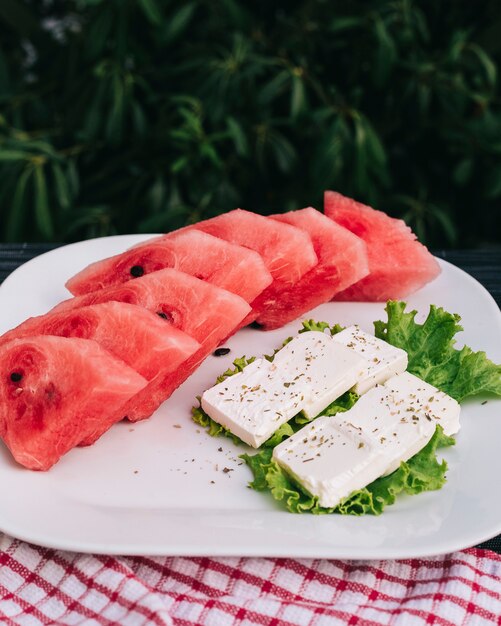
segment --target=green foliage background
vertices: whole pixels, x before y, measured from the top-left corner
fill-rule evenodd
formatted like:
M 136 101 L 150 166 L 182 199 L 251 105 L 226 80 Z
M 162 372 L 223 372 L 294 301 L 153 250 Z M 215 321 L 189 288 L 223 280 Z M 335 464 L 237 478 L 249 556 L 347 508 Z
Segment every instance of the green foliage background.
M 267 214 L 312 205 L 321 208 L 323 189 L 334 188 L 403 218 L 432 246 L 472 246 L 501 242 L 501 103 L 497 69 L 501 55 L 501 6 L 498 0 L 468 2 L 436 0 L 373 0 L 344 2 L 337 0 L 244 1 L 232 0 L 0 0 L 0 240 L 70 240 L 117 233 L 165 231 L 239 206 Z

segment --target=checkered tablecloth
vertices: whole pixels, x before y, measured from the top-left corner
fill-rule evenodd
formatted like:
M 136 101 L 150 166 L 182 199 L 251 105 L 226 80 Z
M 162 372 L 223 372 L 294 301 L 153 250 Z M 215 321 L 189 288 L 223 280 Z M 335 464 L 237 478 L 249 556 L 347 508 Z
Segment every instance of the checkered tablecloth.
M 86 555 L 40 548 L 0 534 L 0 624 L 9 625 L 72 624 L 137 626 L 141 625 L 266 626 L 316 626 L 385 624 L 408 626 L 427 624 L 446 626 L 501 624 L 501 556 L 487 550 L 471 549 L 433 558 L 396 561 L 353 561 L 259 558 L 174 558 L 118 557 Z

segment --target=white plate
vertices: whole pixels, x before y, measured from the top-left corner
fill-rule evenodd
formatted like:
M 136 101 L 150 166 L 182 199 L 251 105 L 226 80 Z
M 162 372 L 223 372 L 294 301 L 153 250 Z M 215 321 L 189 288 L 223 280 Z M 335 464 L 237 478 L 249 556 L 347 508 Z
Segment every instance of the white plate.
M 441 491 L 401 498 L 380 517 L 358 517 L 295 515 L 283 511 L 270 497 L 245 488 L 252 475 L 237 457 L 246 450 L 223 438 L 211 438 L 189 419 L 194 400 L 237 356 L 267 353 L 300 326 L 296 323 L 268 333 L 245 328 L 227 342 L 232 351 L 227 357 L 209 357 L 199 370 L 147 421 L 136 424 L 118 423 L 93 447 L 71 451 L 48 473 L 31 472 L 16 465 L 3 445 L 0 449 L 0 529 L 12 535 L 44 546 L 86 552 L 117 554 L 270 556 L 365 559 L 414 557 L 443 553 L 473 545 L 501 533 L 501 500 L 498 496 L 501 473 L 501 401 L 491 399 L 484 405 L 478 400 L 465 403 L 462 414 L 462 427 L 455 448 L 443 452 L 449 464 L 448 482 Z M 120 236 L 72 244 L 41 255 L 17 269 L 0 287 L 0 329 L 1 333 L 31 315 L 42 313 L 68 295 L 63 285 L 66 279 L 92 261 L 120 252 L 148 236 Z M 408 300 L 423 319 L 431 302 L 462 315 L 465 330 L 459 338 L 474 349 L 486 350 L 490 358 L 501 363 L 501 314 L 495 302 L 481 285 L 458 268 L 441 261 L 442 275 Z M 372 330 L 372 321 L 385 318 L 382 304 L 327 303 L 310 314 L 314 318 L 343 324 L 358 323 L 367 330 Z

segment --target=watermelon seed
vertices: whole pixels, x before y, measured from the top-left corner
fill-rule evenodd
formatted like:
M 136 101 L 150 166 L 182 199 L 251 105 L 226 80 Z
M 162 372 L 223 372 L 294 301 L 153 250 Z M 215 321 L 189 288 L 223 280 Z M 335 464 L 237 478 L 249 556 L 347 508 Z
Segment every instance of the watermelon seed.
M 163 319 L 167 320 L 172 321 L 172 317 L 168 314 L 164 312 L 160 311 L 161 312 L 157 312 L 157 315 Z
M 250 328 L 257 329 L 261 329 L 262 327 L 262 326 L 259 322 L 255 321 L 250 324 L 249 325 Z
M 144 268 L 139 265 L 135 265 L 131 267 L 130 272 L 131 275 L 136 278 L 144 275 Z
M 213 355 L 217 357 L 226 355 L 230 353 L 230 349 L 228 348 L 217 348 L 213 353 Z
M 11 381 L 14 382 L 20 382 L 22 379 L 22 374 L 18 372 L 12 372 L 10 376 Z

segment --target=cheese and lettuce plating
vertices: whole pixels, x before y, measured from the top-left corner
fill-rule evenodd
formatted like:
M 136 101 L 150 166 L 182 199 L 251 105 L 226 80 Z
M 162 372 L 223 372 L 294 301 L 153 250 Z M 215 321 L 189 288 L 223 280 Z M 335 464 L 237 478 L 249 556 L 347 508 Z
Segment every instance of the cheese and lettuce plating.
M 324 507 L 334 507 L 355 491 L 363 488 L 381 476 L 390 474 L 422 449 L 431 439 L 435 431 L 436 423 L 425 413 L 418 415 L 412 410 L 410 402 L 402 399 L 383 385 L 378 385 L 363 395 L 351 409 L 336 418 L 320 417 L 274 448 L 272 458 L 309 493 L 316 496 L 320 505 Z
M 387 425 L 390 438 L 380 433 L 378 440 L 364 431 L 364 440 L 356 441 L 356 418 L 367 401 L 375 405 L 379 387 L 365 394 L 359 402 L 361 407 L 356 411 L 357 394 L 350 391 L 321 413 L 329 416 L 354 407 L 351 420 L 341 421 L 350 414 L 340 416 L 335 420 L 321 417 L 273 450 L 281 440 L 291 436 L 310 420 L 300 414 L 284 424 L 256 456 L 242 455 L 254 474 L 253 489 L 270 491 L 275 498 L 284 502 L 289 511 L 320 513 L 334 512 L 355 514 L 380 513 L 386 504 L 391 504 L 399 492 L 413 493 L 440 488 L 445 480 L 446 463 L 436 461 L 435 448 L 455 442 L 448 434 L 456 433 L 459 427 L 459 406 L 453 399 L 462 400 L 468 396 L 486 392 L 501 395 L 501 367 L 488 360 L 483 352 L 474 353 L 470 348 L 454 349 L 454 336 L 460 329 L 459 318 L 433 305 L 423 325 L 415 322 L 416 311 L 405 313 L 405 303 L 387 302 L 388 322 L 375 322 L 376 338 L 383 339 L 408 355 L 407 372 L 393 376 L 391 361 L 402 372 L 402 363 L 398 364 L 398 353 L 391 355 L 389 366 L 381 363 L 380 354 L 372 354 L 377 344 L 355 328 L 345 329 L 342 344 L 352 347 L 358 334 L 358 348 L 371 354 L 372 371 L 359 378 L 358 389 L 363 392 L 365 386 L 384 381 L 377 377 L 389 378 L 385 393 L 397 407 L 411 398 L 413 420 L 410 424 L 422 424 L 420 437 L 411 430 L 399 433 L 397 423 L 392 430 L 390 420 Z M 294 465 L 294 453 L 298 458 L 310 453 L 307 447 L 327 439 L 331 436 L 331 450 L 337 437 L 349 453 L 337 458 L 339 467 L 330 471 L 318 469 L 313 471 L 319 450 Z M 225 433 L 224 429 L 213 421 L 199 408 L 194 410 L 194 419 L 211 429 L 213 434 Z M 335 336 L 342 329 L 311 321 L 303 323 L 302 332 L 324 330 Z M 354 457 L 362 459 L 362 467 L 378 466 L 377 477 L 367 469 L 349 473 Z M 351 478 L 358 473 L 366 488 Z M 243 370 L 247 362 L 242 360 L 237 368 Z M 398 445 L 386 443 L 392 438 L 399 441 Z M 310 485 L 320 478 L 321 485 Z M 307 487 L 317 494 L 311 496 Z M 332 497 L 326 495 L 330 488 Z M 233 373 L 228 371 L 225 378 Z
M 300 412 L 310 419 L 315 417 L 330 404 L 356 384 L 364 369 L 365 361 L 353 351 L 334 341 L 324 333 L 313 331 L 295 337 L 276 353 L 273 360 L 256 359 L 241 372 L 205 391 L 201 400 L 201 407 L 210 417 L 249 445 L 257 448 L 270 438 L 274 432 Z

